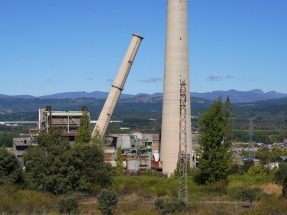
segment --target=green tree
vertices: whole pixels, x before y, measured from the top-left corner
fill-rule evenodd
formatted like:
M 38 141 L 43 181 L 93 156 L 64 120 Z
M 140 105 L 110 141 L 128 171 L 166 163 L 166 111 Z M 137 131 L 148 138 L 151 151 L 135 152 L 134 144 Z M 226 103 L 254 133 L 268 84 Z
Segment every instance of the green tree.
M 280 163 L 279 166 L 278 170 L 275 173 L 274 177 L 275 183 L 282 186 L 282 194 L 284 198 L 287 198 L 287 164 L 285 163 Z
M 252 166 L 248 169 L 247 174 L 248 175 L 252 177 L 253 176 L 262 176 L 266 175 L 266 172 L 264 172 L 264 168 L 259 164 L 257 164 Z
M 265 164 L 266 164 L 270 163 L 271 159 L 271 152 L 269 152 L 268 146 L 267 148 L 266 146 L 261 149 L 263 150 L 258 150 L 256 153 L 255 157 L 260 160 L 260 163 Z
M 51 130 L 50 133 L 42 133 L 37 137 L 38 146 L 31 147 L 25 152 L 24 157 L 25 173 L 24 171 L 25 187 L 32 189 L 36 189 L 43 192 L 48 192 L 57 194 L 59 193 L 63 193 L 71 189 L 71 185 L 69 182 L 69 175 L 73 174 L 72 170 L 69 168 L 66 157 L 67 154 L 71 148 L 67 140 L 61 136 L 61 132 L 57 130 Z
M 232 143 L 233 130 L 233 126 L 234 122 L 232 118 L 232 107 L 231 102 L 229 97 L 228 96 L 223 107 L 224 113 L 224 143 L 226 147 L 230 147 Z
M 66 139 L 62 137 L 60 132 L 56 131 L 52 131 L 49 134 L 43 133 L 38 136 L 38 146 L 32 147 L 28 149 L 24 156 L 25 172 L 25 184 L 27 188 L 35 189 L 46 192 L 57 194 L 65 193 L 69 191 L 92 191 L 111 184 L 112 176 L 112 169 L 110 165 L 104 162 L 104 157 L 102 149 L 97 144 L 76 144 L 71 146 Z
M 85 110 L 83 110 L 82 116 L 80 120 L 80 124 L 78 130 L 77 129 L 76 143 L 89 143 L 91 140 L 90 122 L 89 116 L 87 111 Z
M 229 97 L 228 96 L 223 106 L 224 114 L 224 119 L 223 117 L 224 123 L 224 142 L 223 140 L 224 147 L 226 151 L 226 154 L 229 166 L 229 169 L 234 165 L 232 161 L 232 152 L 229 151 L 232 145 L 233 129 L 234 121 L 232 117 L 232 105 Z
M 208 110 L 208 111 L 201 116 L 199 120 L 199 129 L 200 137 L 199 135 L 200 152 L 199 167 L 200 171 L 198 179 L 200 183 L 206 184 L 222 180 L 227 180 L 229 169 L 231 165 L 231 155 L 229 151 L 231 143 L 231 136 L 232 130 L 230 116 L 231 118 L 231 107 L 230 102 L 231 101 L 227 100 L 225 106 L 222 103 L 221 97 L 214 102 L 214 103 Z
M 112 190 L 103 189 L 100 193 L 98 197 L 98 206 L 100 210 L 102 215 L 111 215 L 113 214 L 113 210 L 116 208 L 118 200 L 117 193 Z
M 281 163 L 280 162 L 279 167 L 275 173 L 274 178 L 275 183 L 279 185 L 283 185 L 285 178 L 287 178 L 287 163 Z
M 243 167 L 242 167 L 244 172 L 247 173 L 250 168 L 254 165 L 254 161 L 252 159 L 248 159 L 244 161 Z
M 247 201 L 252 205 L 252 203 L 256 198 L 256 193 L 254 189 L 250 188 L 246 187 L 248 188 L 242 188 L 239 194 L 240 194 L 241 199 L 243 202 L 243 203 Z
M 0 184 L 9 183 L 18 183 L 22 181 L 22 168 L 20 164 L 14 155 L 3 148 L 0 148 Z
M 116 154 L 116 175 L 119 176 L 123 175 L 123 160 L 121 147 L 119 147 L 118 149 L 117 147 Z
M 72 149 L 67 160 L 71 167 L 69 167 L 75 171 L 75 173 L 70 180 L 74 181 L 75 186 L 75 190 L 84 191 L 96 191 L 99 187 L 105 187 L 111 185 L 113 173 L 111 165 L 108 163 L 104 162 L 104 154 L 102 149 L 100 145 L 96 144 L 76 144 Z

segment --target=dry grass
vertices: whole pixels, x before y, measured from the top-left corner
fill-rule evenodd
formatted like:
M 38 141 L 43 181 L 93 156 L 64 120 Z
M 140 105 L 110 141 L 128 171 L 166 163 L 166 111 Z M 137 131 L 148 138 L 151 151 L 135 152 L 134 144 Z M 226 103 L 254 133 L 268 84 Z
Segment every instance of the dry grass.
M 278 196 L 282 194 L 282 187 L 273 183 L 269 183 L 267 184 L 263 184 L 265 185 L 257 186 L 261 189 L 262 189 L 263 192 L 267 194 L 271 194 L 278 195 Z
M 80 204 L 86 205 L 91 204 L 97 204 L 97 198 L 95 197 L 88 197 L 90 198 L 85 198 Z

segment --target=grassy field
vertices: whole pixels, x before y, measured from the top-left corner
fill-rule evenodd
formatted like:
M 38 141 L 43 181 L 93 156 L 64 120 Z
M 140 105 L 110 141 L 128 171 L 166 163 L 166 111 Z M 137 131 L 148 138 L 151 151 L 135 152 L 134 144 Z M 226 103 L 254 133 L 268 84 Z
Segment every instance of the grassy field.
M 227 185 L 220 183 L 208 185 L 198 185 L 193 182 L 192 178 L 189 178 L 188 182 L 189 202 L 187 210 L 183 214 L 192 214 L 201 215 L 216 214 L 220 215 L 247 214 L 258 214 L 262 215 L 266 214 L 287 214 L 287 202 L 280 197 L 281 193 L 281 187 L 279 187 L 272 182 L 273 177 L 269 175 L 252 177 L 245 175 L 240 176 L 234 175 L 229 177 L 229 181 Z M 141 175 L 143 176 L 122 176 L 114 177 L 112 187 L 118 194 L 119 202 L 114 214 L 138 215 L 157 214 L 157 211 L 154 205 L 154 201 L 159 198 L 168 199 L 176 198 L 177 194 L 177 180 L 173 177 L 169 178 Z M 28 190 L 22 190 L 12 185 L 2 185 L 0 188 L 0 214 L 59 214 L 58 202 L 64 196 L 56 196 Z M 80 214 L 100 214 L 97 204 L 96 192 L 93 194 L 81 194 L 80 207 Z M 244 187 L 248 187 L 254 189 L 256 193 L 256 201 L 249 207 L 245 207 L 240 198 L 239 191 Z

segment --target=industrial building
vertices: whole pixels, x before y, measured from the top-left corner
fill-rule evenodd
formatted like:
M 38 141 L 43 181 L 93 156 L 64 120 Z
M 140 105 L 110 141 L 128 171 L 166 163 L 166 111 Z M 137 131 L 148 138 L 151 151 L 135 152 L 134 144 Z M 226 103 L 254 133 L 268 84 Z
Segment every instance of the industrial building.
M 121 149 L 122 157 L 124 162 L 123 165 L 127 172 L 134 172 L 147 170 L 152 169 L 159 171 L 162 171 L 161 163 L 159 160 L 159 134 L 147 134 L 136 132 L 138 133 L 124 134 L 109 134 L 106 138 L 106 146 L 109 146 L 104 150 L 106 162 L 107 160 L 114 166 L 116 166 L 116 162 L 117 158 L 116 155 L 116 151 L 119 147 Z
M 104 149 L 105 160 L 115 166 L 116 159 L 116 152 L 117 148 L 121 148 L 124 162 L 124 168 L 129 172 L 134 172 L 151 169 L 161 170 L 161 165 L 159 159 L 159 134 L 145 134 L 138 132 L 137 133 L 125 134 L 109 134 L 105 136 L 105 151 Z M 28 147 L 32 145 L 36 145 L 36 138 L 39 132 L 48 132 L 52 128 L 62 129 L 63 133 L 63 136 L 68 138 L 72 143 L 75 139 L 82 115 L 84 110 L 88 109 L 83 106 L 81 111 L 54 111 L 51 106 L 47 106 L 44 108 L 40 108 L 39 113 L 38 126 L 29 130 L 29 134 L 22 135 L 16 138 L 13 138 L 13 142 L 12 153 L 21 161 L 23 161 L 23 154 Z M 90 116 L 89 112 L 87 116 Z
M 23 160 L 23 154 L 28 147 L 35 144 L 32 140 L 32 138 L 28 135 L 20 135 L 20 137 L 14 138 L 13 139 L 12 153 L 15 155 L 18 160 L 22 162 Z
M 40 108 L 39 111 L 39 117 L 38 130 L 35 130 L 36 134 L 37 133 L 41 131 L 47 131 L 51 128 L 57 128 L 62 130 L 63 132 L 63 136 L 68 137 L 69 141 L 74 141 L 75 139 L 76 133 L 78 128 L 80 124 L 80 120 L 84 111 L 87 111 L 87 107 L 82 107 L 82 111 L 53 111 L 51 106 L 47 106 L 44 108 Z M 88 116 L 90 119 L 90 115 L 88 112 Z
M 36 137 L 40 132 L 44 131 L 48 132 L 52 128 L 57 128 L 63 130 L 63 136 L 68 138 L 69 141 L 74 141 L 76 136 L 77 130 L 80 124 L 80 120 L 82 116 L 84 110 L 88 111 L 86 107 L 82 107 L 82 111 L 53 111 L 51 106 L 47 106 L 44 108 L 40 108 L 39 111 L 38 127 L 29 129 L 29 134 L 22 135 L 21 136 L 13 139 L 12 153 L 22 162 L 24 151 L 31 145 L 36 145 Z M 89 112 L 88 115 L 89 117 Z
M 169 175 L 173 173 L 177 166 L 178 161 L 185 160 L 182 164 L 187 165 L 187 161 L 194 167 L 192 148 L 190 104 L 189 67 L 188 34 L 188 19 L 187 6 L 188 0 L 175 1 L 173 0 L 167 0 L 167 11 L 166 34 L 163 97 L 161 141 L 159 145 L 159 137 L 138 133 L 119 135 L 106 135 L 106 130 L 120 96 L 139 47 L 143 37 L 134 33 L 124 58 L 96 124 L 92 133 L 92 138 L 97 136 L 98 134 L 103 138 L 107 137 L 111 144 L 106 148 L 105 159 L 111 163 L 115 161 L 115 150 L 120 147 L 125 160 L 127 171 L 134 171 L 151 169 L 154 164 L 165 173 Z M 47 131 L 53 127 L 62 129 L 64 136 L 68 137 L 71 142 L 75 139 L 77 128 L 79 127 L 82 111 L 53 111 L 50 105 L 45 108 L 39 109 L 39 121 L 38 128 L 33 131 L 31 143 L 34 137 L 41 131 Z

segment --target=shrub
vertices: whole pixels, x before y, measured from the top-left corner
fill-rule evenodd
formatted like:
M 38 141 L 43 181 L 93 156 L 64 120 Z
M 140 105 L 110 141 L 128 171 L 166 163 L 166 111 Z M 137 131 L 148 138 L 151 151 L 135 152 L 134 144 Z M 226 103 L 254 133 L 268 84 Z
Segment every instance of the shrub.
M 282 164 L 279 164 L 279 169 L 275 172 L 274 179 L 276 184 L 281 185 L 282 185 L 282 194 L 284 198 L 287 198 L 287 164 L 283 163 L 280 163 Z
M 247 172 L 247 175 L 252 176 L 262 176 L 267 174 L 264 172 L 264 168 L 259 164 L 255 165 L 254 165 L 249 168 Z
M 282 194 L 285 199 L 287 199 L 287 177 L 285 177 L 283 184 L 282 190 Z
M 171 213 L 180 212 L 185 210 L 186 208 L 187 207 L 185 202 L 181 200 L 177 199 L 173 199 L 168 201 L 169 200 L 157 199 L 154 203 L 159 213 L 159 214 L 163 214 L 163 215 Z
M 79 206 L 77 198 L 73 196 L 69 196 L 64 198 L 59 201 L 59 211 L 62 215 L 62 213 L 69 214 L 69 215 L 72 214 L 79 214 Z
M 226 194 L 227 192 L 226 190 L 227 182 L 223 180 L 221 180 L 219 181 L 207 184 L 205 188 L 208 192 L 212 192 L 212 193 L 214 192 L 222 194 Z
M 249 168 L 250 168 L 254 165 L 254 161 L 251 159 L 247 159 L 249 160 L 244 161 L 244 164 L 242 168 L 243 168 L 244 172 L 248 172 Z
M 272 196 L 270 197 L 272 198 L 268 198 L 260 202 L 259 203 L 258 205 L 247 212 L 244 214 L 261 215 L 282 215 L 286 214 L 287 208 L 287 204 L 286 200 Z
M 254 189 L 248 188 L 242 188 L 240 192 L 240 196 L 242 201 L 243 201 L 243 203 L 248 201 L 252 206 L 252 202 L 256 199 L 256 193 Z
M 242 165 L 234 164 L 236 165 L 231 166 L 230 171 L 229 169 L 229 174 L 237 174 L 242 175 L 246 172 L 245 171 Z
M 111 215 L 113 214 L 113 210 L 116 208 L 118 200 L 117 194 L 113 191 L 111 190 L 103 189 L 100 193 L 98 197 L 98 205 L 102 215 Z

